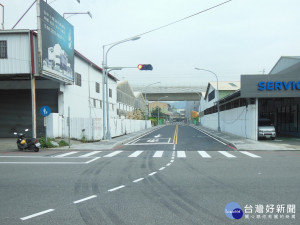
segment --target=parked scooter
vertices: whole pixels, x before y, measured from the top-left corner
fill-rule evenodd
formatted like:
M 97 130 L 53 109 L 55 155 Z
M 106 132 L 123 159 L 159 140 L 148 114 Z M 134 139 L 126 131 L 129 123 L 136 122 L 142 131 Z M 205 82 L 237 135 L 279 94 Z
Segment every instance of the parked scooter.
M 22 151 L 28 149 L 28 150 L 32 150 L 36 152 L 38 152 L 40 150 L 41 146 L 39 142 L 38 143 L 38 139 L 34 138 L 26 138 L 26 133 L 28 130 L 29 129 L 25 129 L 25 133 L 19 132 L 21 133 L 18 133 L 14 132 L 14 134 L 18 136 L 18 139 L 16 143 L 17 143 L 18 149 Z

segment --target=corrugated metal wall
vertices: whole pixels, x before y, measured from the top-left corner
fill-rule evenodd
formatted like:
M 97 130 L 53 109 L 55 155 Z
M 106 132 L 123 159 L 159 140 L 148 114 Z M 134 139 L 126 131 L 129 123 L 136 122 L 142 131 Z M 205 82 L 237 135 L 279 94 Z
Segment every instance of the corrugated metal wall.
M 13 132 L 23 130 L 28 127 L 31 131 L 32 125 L 32 121 L 31 98 L 31 89 L 27 90 L 0 90 L 0 137 L 14 137 Z M 50 107 L 52 112 L 58 112 L 58 90 L 54 89 L 36 89 L 37 121 L 37 137 L 45 136 L 44 119 L 42 115 L 41 115 L 39 111 L 42 106 L 46 105 Z
M 6 75 L 13 74 L 29 74 L 31 71 L 31 61 L 29 35 L 29 33 L 22 33 L 18 34 L 15 33 L 11 34 L 3 34 L 0 36 L 0 40 L 6 40 L 7 42 L 7 59 L 1 59 L 0 62 L 0 74 L 8 74 Z

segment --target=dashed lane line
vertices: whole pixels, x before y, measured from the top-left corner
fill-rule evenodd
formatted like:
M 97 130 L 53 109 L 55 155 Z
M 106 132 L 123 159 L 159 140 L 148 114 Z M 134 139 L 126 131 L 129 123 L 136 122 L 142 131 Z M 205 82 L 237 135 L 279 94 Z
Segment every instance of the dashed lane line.
M 27 216 L 20 218 L 22 220 L 26 220 L 49 213 L 55 211 L 55 209 L 49 209 L 44 211 L 43 211 Z M 91 196 L 74 201 L 73 200 L 73 204 L 76 204 L 90 200 L 98 197 L 98 195 L 93 195 Z M 113 192 L 126 187 L 125 185 L 121 185 L 114 188 L 107 190 L 107 192 Z M 171 165 L 174 161 L 174 159 L 172 159 L 165 167 L 161 167 L 159 170 L 161 171 L 165 169 L 166 167 Z M 137 183 L 144 180 L 146 178 L 142 177 L 132 181 L 133 183 Z M 156 171 L 149 174 L 148 175 L 148 176 L 152 176 L 158 173 Z M 175 154 L 175 152 L 173 152 L 172 155 L 173 157 Z M 102 157 L 98 157 L 94 159 L 92 160 L 94 160 Z M 123 151 L 119 151 L 117 154 L 121 152 Z M 117 152 L 112 152 L 115 153 Z M 111 156 L 106 156 L 109 157 Z
M 47 209 L 49 210 L 42 211 L 28 216 L 20 218 L 20 219 L 24 221 L 25 220 L 33 218 L 47 213 L 52 212 L 56 209 Z
M 93 195 L 88 197 L 72 202 L 75 204 L 76 204 L 89 200 L 93 198 L 96 198 L 97 196 L 98 195 Z
M 121 185 L 121 186 L 116 187 L 108 190 L 108 192 L 112 192 L 125 187 L 125 185 Z

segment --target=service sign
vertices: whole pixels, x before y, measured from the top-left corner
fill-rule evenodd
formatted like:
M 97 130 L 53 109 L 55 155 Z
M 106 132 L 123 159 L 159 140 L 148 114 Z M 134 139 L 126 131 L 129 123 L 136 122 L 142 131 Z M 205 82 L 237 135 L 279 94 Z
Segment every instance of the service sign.
M 298 74 L 272 74 L 268 75 L 241 75 L 241 98 L 254 98 L 256 97 L 261 98 L 267 98 L 296 97 L 300 97 L 300 82 Z
M 74 79 L 74 29 L 72 25 L 50 6 L 42 0 L 40 2 L 41 37 L 42 47 L 42 74 L 46 76 L 51 77 L 64 82 L 72 83 Z

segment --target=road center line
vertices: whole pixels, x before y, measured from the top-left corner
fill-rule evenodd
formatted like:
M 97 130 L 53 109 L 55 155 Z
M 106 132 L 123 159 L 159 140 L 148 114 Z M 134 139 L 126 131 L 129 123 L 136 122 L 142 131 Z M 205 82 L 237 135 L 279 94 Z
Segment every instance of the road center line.
M 98 197 L 96 196 L 98 195 L 94 195 L 90 196 L 86 198 L 81 199 L 73 202 L 75 204 L 85 201 L 86 201 L 90 199 Z
M 112 192 L 125 187 L 125 185 L 122 185 L 115 188 L 107 190 L 109 191 L 107 192 Z
M 165 169 L 165 167 L 163 167 L 159 169 L 161 171 Z
M 20 218 L 21 220 L 25 220 L 35 217 L 48 213 L 54 211 L 54 209 L 47 209 L 49 210 L 42 211 L 38 213 L 33 214 L 25 217 Z

